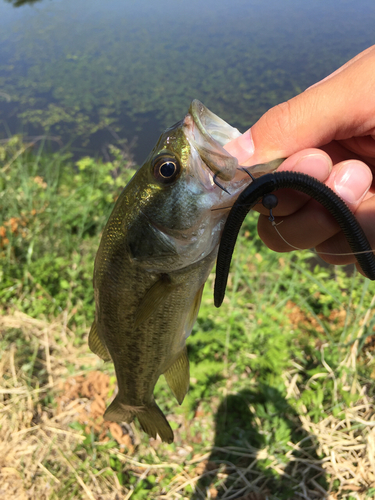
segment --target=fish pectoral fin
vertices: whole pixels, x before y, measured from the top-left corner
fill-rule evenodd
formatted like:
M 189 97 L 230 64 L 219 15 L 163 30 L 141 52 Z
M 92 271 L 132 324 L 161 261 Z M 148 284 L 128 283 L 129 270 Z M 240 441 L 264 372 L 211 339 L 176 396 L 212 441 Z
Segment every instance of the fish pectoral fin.
M 204 282 L 203 284 L 199 289 L 194 298 L 194 300 L 190 309 L 185 325 L 185 339 L 189 336 L 191 332 L 197 318 L 201 302 L 203 291 L 205 284 Z
M 117 395 L 116 397 L 106 411 L 103 418 L 108 421 L 131 423 L 136 416 L 140 423 L 142 430 L 155 439 L 158 433 L 163 442 L 172 443 L 174 439 L 174 434 L 164 414 L 153 400 L 150 405 L 138 406 L 128 406 L 121 403 Z
M 142 323 L 147 320 L 160 305 L 164 302 L 166 298 L 177 285 L 173 285 L 168 275 L 162 275 L 158 281 L 152 285 L 150 289 L 146 293 L 139 305 L 135 313 L 134 324 L 134 328 L 137 328 Z
M 190 379 L 189 364 L 186 345 L 178 357 L 170 367 L 164 372 L 164 376 L 172 392 L 180 405 L 182 403 L 187 392 L 188 392 Z
M 89 334 L 88 343 L 90 350 L 98 356 L 105 361 L 111 361 L 111 357 L 107 348 L 100 338 L 97 330 L 96 321 L 94 320 Z

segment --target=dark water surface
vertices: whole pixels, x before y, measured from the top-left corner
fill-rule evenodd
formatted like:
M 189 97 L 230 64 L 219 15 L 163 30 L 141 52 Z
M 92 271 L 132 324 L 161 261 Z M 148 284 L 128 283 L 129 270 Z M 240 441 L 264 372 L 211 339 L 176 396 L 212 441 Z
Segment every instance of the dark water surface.
M 308 3 L 297 0 L 205 0 L 101 0 L 45 0 L 16 8 L 4 0 L 0 0 L 0 139 L 12 133 L 59 135 L 65 145 L 69 140 L 76 154 L 101 154 L 106 144 L 125 139 L 130 143 L 137 136 L 137 145 L 133 150 L 137 161 L 142 162 L 164 128 L 181 119 L 187 111 L 191 100 L 196 97 L 224 119 L 244 131 L 268 108 L 298 93 L 334 70 L 363 49 L 375 43 L 375 2 L 371 0 L 312 0 Z

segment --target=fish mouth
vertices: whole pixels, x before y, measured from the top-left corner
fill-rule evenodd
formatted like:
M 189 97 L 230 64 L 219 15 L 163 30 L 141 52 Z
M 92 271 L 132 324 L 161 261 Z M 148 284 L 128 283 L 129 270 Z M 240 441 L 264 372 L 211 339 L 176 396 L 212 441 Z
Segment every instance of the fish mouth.
M 193 160 L 199 156 L 202 164 L 206 173 L 206 179 L 203 183 L 207 189 L 211 190 L 215 189 L 215 184 L 225 192 L 232 195 L 238 193 L 238 189 L 250 182 L 249 172 L 251 172 L 251 176 L 256 178 L 276 170 L 284 160 L 284 158 L 278 158 L 266 163 L 253 165 L 244 169 L 239 167 L 238 160 L 223 148 L 227 143 L 241 136 L 241 132 L 237 129 L 233 127 L 212 112 L 199 101 L 195 99 L 191 103 L 188 113 L 182 122 L 185 135 L 192 146 L 193 154 Z M 202 180 L 203 174 L 200 172 L 196 172 L 196 176 Z M 230 185 L 225 186 L 225 182 L 230 182 Z M 207 169 L 210 174 L 207 179 Z M 224 186 L 219 180 L 224 181 Z
M 234 179 L 238 167 L 238 163 L 237 159 L 228 153 L 223 146 L 233 139 L 238 138 L 241 134 L 237 129 L 231 126 L 204 106 L 200 101 L 195 99 L 191 104 L 188 113 L 183 121 L 183 125 L 186 136 L 212 174 L 223 181 L 230 181 Z

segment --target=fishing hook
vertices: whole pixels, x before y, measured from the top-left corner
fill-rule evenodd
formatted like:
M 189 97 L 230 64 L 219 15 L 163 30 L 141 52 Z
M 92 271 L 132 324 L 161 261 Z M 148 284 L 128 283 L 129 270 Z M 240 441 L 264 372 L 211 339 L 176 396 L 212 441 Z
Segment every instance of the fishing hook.
M 356 256 L 358 262 L 365 275 L 371 280 L 375 280 L 375 258 L 370 244 L 357 220 L 345 203 L 332 189 L 311 176 L 297 172 L 283 171 L 266 174 L 256 179 L 242 191 L 233 206 L 226 221 L 220 243 L 216 267 L 216 274 L 214 292 L 214 302 L 216 307 L 220 307 L 224 298 L 231 260 L 238 233 L 247 214 L 258 202 L 274 191 L 283 188 L 291 188 L 309 195 L 325 207 L 336 220 L 344 234 L 352 251 Z
M 217 181 L 217 174 L 214 174 L 213 177 L 213 182 L 220 188 L 228 194 L 230 195 L 230 192 L 223 186 Z
M 252 174 L 246 167 L 239 167 L 239 170 L 243 171 L 248 174 L 251 178 L 253 182 L 255 181 L 255 177 Z

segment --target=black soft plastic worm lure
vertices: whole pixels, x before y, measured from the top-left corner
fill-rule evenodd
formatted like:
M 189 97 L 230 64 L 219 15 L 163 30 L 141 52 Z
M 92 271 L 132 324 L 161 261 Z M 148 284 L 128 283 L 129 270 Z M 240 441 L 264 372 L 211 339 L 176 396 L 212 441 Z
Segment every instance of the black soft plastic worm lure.
M 361 227 L 353 214 L 342 199 L 328 187 L 311 176 L 296 172 L 284 171 L 266 174 L 256 179 L 239 195 L 230 212 L 224 228 L 219 248 L 216 269 L 216 275 L 214 293 L 214 303 L 216 307 L 220 307 L 224 298 L 231 260 L 237 237 L 242 224 L 247 214 L 264 196 L 282 188 L 290 188 L 307 194 L 316 200 L 329 211 L 338 223 L 346 238 L 352 251 L 356 256 L 358 263 L 367 277 L 371 280 L 375 280 L 375 257 L 368 241 Z

